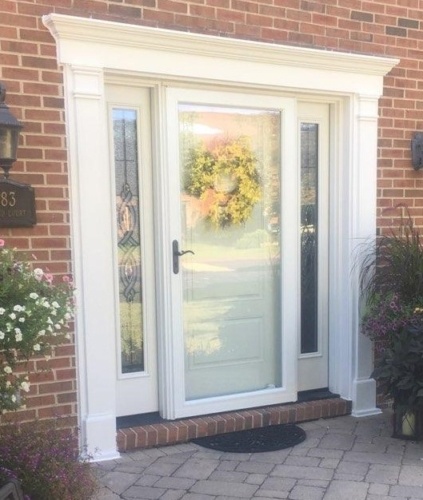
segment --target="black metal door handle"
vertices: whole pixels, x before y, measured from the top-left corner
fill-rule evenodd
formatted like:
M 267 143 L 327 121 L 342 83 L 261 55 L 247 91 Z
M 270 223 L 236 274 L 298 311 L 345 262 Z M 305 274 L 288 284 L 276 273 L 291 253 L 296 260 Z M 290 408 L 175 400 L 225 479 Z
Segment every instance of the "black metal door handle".
M 179 244 L 177 240 L 173 240 L 172 244 L 173 262 L 173 270 L 174 274 L 178 274 L 179 272 L 179 257 L 180 257 L 186 254 L 190 253 L 194 255 L 194 252 L 191 250 L 185 250 L 179 251 Z

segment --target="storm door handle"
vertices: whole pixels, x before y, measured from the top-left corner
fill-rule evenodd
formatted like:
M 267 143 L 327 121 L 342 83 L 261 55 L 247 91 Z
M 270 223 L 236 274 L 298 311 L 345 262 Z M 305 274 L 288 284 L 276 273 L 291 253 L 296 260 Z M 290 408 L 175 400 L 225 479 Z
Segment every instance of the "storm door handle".
M 194 255 L 194 252 L 191 250 L 185 250 L 179 251 L 179 244 L 177 240 L 173 240 L 172 244 L 173 264 L 173 273 L 178 275 L 179 271 L 179 257 L 180 257 L 186 254 L 190 253 Z

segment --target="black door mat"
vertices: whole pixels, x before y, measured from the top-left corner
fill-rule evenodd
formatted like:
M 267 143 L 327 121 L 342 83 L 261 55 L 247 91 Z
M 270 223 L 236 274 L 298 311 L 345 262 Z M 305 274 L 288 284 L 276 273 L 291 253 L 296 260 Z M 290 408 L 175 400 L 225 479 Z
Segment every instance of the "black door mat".
M 305 440 L 306 436 L 305 431 L 296 425 L 292 424 L 282 424 L 246 430 L 193 439 L 192 442 L 204 447 L 220 451 L 236 453 L 253 453 L 275 451 L 295 446 Z

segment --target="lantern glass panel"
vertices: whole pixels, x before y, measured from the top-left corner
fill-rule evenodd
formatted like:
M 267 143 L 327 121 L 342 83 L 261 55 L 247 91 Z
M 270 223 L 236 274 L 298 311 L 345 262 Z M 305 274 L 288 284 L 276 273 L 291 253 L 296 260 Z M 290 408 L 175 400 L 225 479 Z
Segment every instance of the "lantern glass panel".
M 18 144 L 19 133 L 19 129 L 15 128 L 11 128 L 6 126 L 0 126 L 0 164 L 10 164 L 16 161 L 16 155 Z

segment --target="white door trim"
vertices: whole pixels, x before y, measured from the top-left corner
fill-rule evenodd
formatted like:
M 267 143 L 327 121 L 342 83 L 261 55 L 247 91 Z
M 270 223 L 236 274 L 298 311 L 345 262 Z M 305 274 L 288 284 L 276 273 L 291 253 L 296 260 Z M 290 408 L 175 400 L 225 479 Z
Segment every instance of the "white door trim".
M 353 410 L 356 415 L 375 413 L 375 384 L 369 377 L 372 368 L 371 351 L 367 340 L 359 334 L 358 279 L 351 274 L 354 245 L 376 234 L 376 168 L 378 100 L 383 90 L 383 77 L 399 61 L 395 59 L 287 46 L 159 29 L 93 19 L 52 14 L 42 19 L 56 40 L 59 64 L 63 65 L 65 78 L 65 95 L 71 186 L 72 236 L 75 281 L 78 289 L 77 343 L 80 423 L 89 450 L 98 460 L 116 457 L 116 404 L 114 395 L 116 362 L 114 337 L 115 311 L 112 295 L 106 292 L 113 284 L 111 228 L 98 214 L 110 212 L 110 181 L 106 170 L 109 164 L 104 75 L 113 73 L 139 78 L 155 78 L 204 84 L 282 93 L 305 93 L 341 99 L 338 169 L 333 180 L 336 184 L 338 216 L 332 228 L 340 236 L 331 242 L 331 251 L 335 258 L 330 297 L 331 365 L 330 388 L 353 402 Z M 157 231 L 158 252 L 157 261 L 158 309 L 166 312 L 158 315 L 158 330 L 163 331 L 170 327 L 171 293 L 160 270 L 170 264 L 170 251 L 163 248 L 168 231 L 167 222 L 161 218 Z M 158 200 L 157 214 L 166 215 L 166 189 L 162 170 L 155 179 Z M 163 363 L 168 348 L 159 337 L 160 369 L 164 387 L 171 383 L 172 365 L 166 368 Z M 164 158 L 164 151 L 157 149 L 159 160 Z M 94 194 L 97 204 L 92 202 Z

